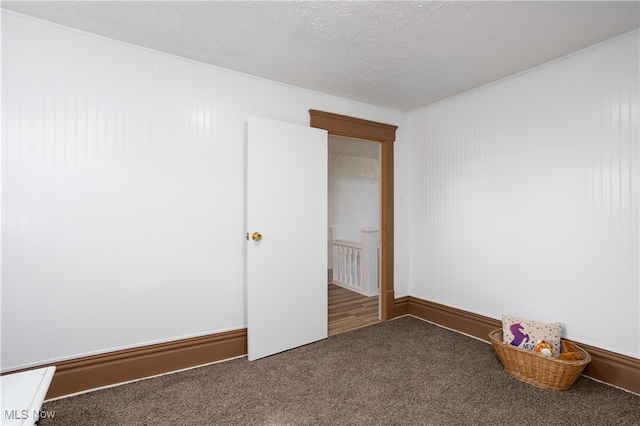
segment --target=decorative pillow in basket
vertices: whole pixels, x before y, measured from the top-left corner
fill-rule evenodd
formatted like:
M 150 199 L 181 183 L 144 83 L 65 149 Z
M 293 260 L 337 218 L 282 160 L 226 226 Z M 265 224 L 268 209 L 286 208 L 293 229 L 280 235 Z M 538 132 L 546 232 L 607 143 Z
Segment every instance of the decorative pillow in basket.
M 591 359 L 590 355 L 576 344 L 560 338 L 561 328 L 561 323 L 546 324 L 505 316 L 503 318 L 503 328 L 494 330 L 489 335 L 491 343 L 507 373 L 518 379 L 544 389 L 559 390 L 569 390 Z M 547 348 L 551 352 L 548 356 L 543 354 Z M 537 353 L 534 349 L 541 350 Z
M 558 356 L 561 348 L 561 340 L 562 324 L 558 322 L 552 323 L 544 323 L 506 315 L 502 315 L 502 320 L 503 342 L 523 349 L 534 350 L 536 345 L 541 341 L 545 341 L 551 345 L 551 351 L 553 356 Z

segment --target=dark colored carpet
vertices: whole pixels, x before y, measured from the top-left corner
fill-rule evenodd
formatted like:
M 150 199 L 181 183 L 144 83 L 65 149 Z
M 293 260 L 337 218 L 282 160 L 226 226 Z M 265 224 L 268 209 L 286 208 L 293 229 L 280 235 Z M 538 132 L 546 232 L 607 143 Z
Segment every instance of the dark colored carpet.
M 512 378 L 505 372 L 489 344 L 433 325 L 413 317 L 405 317 L 333 336 L 325 340 L 253 362 L 242 358 L 49 402 L 42 409 L 56 411 L 55 419 L 44 421 L 42 425 L 396 425 L 640 425 L 640 396 L 581 376 L 570 391 L 560 392 L 540 389 Z

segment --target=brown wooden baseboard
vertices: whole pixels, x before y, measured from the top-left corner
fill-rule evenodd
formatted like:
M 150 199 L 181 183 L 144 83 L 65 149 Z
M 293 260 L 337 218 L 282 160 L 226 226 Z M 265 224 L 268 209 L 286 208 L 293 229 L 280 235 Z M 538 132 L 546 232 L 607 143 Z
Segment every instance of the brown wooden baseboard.
M 480 315 L 428 301 L 411 296 L 406 296 L 395 300 L 395 316 L 411 315 L 457 331 L 470 335 L 488 342 L 488 335 L 491 330 L 501 327 L 501 321 Z M 630 391 L 636 393 L 640 393 L 640 360 L 591 346 L 576 342 L 591 355 L 592 359 L 582 374 L 593 378 Z
M 113 352 L 34 367 L 38 368 L 52 365 L 56 365 L 56 372 L 46 397 L 49 399 L 178 370 L 244 355 L 247 353 L 247 329 L 233 331 Z M 490 330 L 500 327 L 501 321 L 409 296 L 395 299 L 394 308 L 395 316 L 412 315 L 451 329 L 488 341 L 488 334 Z M 640 393 L 640 360 L 587 345 L 578 343 L 591 354 L 592 360 L 584 371 L 585 375 L 636 393 Z
M 501 321 L 475 314 L 462 310 L 431 302 L 407 295 L 407 300 L 404 302 L 406 313 L 454 330 L 470 335 L 483 340 L 488 341 L 488 337 L 489 331 L 501 326 Z
M 46 397 L 49 399 L 111 385 L 205 364 L 247 354 L 247 329 L 233 331 L 198 337 L 95 355 L 34 367 L 38 368 L 55 365 L 56 371 Z
M 626 356 L 581 343 L 576 342 L 591 355 L 592 361 L 588 364 L 583 373 L 588 376 L 601 381 L 617 386 L 635 393 L 640 394 L 640 360 L 632 357 Z

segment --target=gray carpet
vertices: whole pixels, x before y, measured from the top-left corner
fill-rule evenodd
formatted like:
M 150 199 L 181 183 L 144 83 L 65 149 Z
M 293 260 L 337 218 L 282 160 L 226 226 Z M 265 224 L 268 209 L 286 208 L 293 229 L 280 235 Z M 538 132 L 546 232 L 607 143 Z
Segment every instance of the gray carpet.
M 517 380 L 505 373 L 490 344 L 432 325 L 413 317 L 405 317 L 333 336 L 325 340 L 253 362 L 241 358 L 46 403 L 42 410 L 55 410 L 55 419 L 44 421 L 42 425 L 404 425 L 640 425 L 640 396 L 581 376 L 571 390 L 562 392 L 543 390 Z

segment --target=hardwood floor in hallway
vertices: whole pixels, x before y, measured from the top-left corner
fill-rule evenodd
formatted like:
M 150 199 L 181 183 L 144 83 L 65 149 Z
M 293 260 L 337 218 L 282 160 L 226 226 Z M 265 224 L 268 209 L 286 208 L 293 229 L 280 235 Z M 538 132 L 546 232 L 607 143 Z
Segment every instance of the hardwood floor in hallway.
M 334 284 L 328 284 L 328 334 L 332 335 L 373 324 L 379 322 L 378 315 L 378 296 L 367 297 L 343 288 Z

